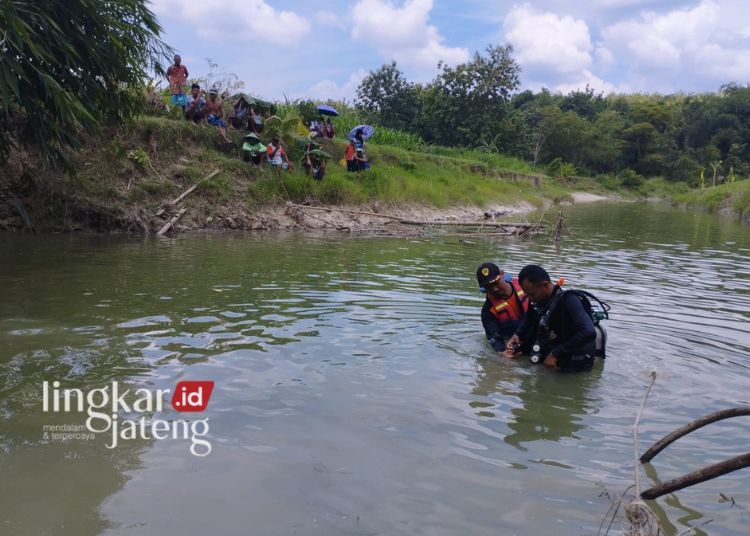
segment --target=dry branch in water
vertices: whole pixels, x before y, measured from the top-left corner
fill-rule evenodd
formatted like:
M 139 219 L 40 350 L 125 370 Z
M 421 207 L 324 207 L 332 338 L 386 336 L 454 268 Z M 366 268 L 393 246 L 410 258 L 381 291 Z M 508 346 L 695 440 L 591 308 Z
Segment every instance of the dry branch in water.
M 689 433 L 714 422 L 739 416 L 750 416 L 750 407 L 738 407 L 719 411 L 697 419 L 672 432 L 657 442 L 644 453 L 640 458 L 641 463 L 648 463 L 659 453 L 665 448 L 678 439 Z

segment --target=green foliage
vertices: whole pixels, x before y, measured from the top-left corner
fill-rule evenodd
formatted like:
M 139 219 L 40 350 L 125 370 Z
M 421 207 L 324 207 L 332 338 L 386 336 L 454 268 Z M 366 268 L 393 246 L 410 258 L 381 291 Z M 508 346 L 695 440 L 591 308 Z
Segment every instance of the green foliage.
M 127 156 L 128 160 L 132 161 L 138 167 L 141 169 L 145 169 L 146 167 L 150 166 L 150 160 L 148 155 L 144 149 L 141 147 L 129 152 Z
M 321 116 L 317 109 L 317 105 L 311 100 L 299 100 L 294 103 L 294 107 L 297 114 L 301 119 L 305 125 L 309 125 L 314 120 L 318 119 Z
M 513 91 L 518 87 L 520 68 L 511 56 L 512 46 L 488 46 L 485 57 L 476 52 L 471 61 L 452 67 L 441 63 L 441 74 L 421 90 L 421 113 L 415 129 L 429 142 L 444 145 L 458 145 L 474 147 L 480 138 L 492 139 L 501 131 L 504 139 L 513 134 L 508 131 L 508 102 Z
M 596 176 L 596 181 L 603 187 L 609 190 L 617 190 L 622 186 L 620 178 L 613 174 L 601 174 Z
M 407 82 L 402 72 L 398 68 L 394 60 L 389 64 L 384 64 L 378 69 L 369 73 L 362 81 L 358 87 L 356 105 L 358 110 L 361 111 L 366 121 L 390 126 L 395 129 L 405 129 L 410 127 L 418 116 L 420 104 L 418 87 L 414 84 Z
M 563 95 L 544 90 L 535 94 L 529 90 L 513 95 L 518 86 L 518 66 L 512 57 L 512 47 L 489 46 L 484 56 L 477 53 L 470 61 L 452 68 L 442 65 L 438 77 L 424 85 L 413 84 L 406 79 L 395 63 L 387 64 L 369 73 L 358 89 L 357 107 L 361 115 L 338 120 L 348 127 L 362 121 L 372 121 L 381 132 L 385 126 L 418 135 L 429 145 L 475 148 L 488 153 L 503 153 L 530 161 L 532 165 L 547 164 L 559 159 L 575 166 L 578 173 L 613 175 L 627 168 L 640 176 L 662 176 L 669 180 L 699 185 L 701 167 L 711 170 L 708 184 L 750 174 L 750 86 L 726 85 L 719 93 L 696 95 L 602 95 L 589 87 Z M 638 182 L 628 175 L 629 183 Z
M 547 168 L 550 175 L 560 178 L 567 178 L 571 177 L 575 175 L 577 171 L 576 166 L 564 161 L 558 157 L 548 164 Z
M 12 145 L 18 142 L 34 146 L 50 161 L 67 162 L 66 147 L 79 146 L 79 135 L 82 130 L 93 131 L 104 121 L 120 122 L 139 111 L 143 104 L 143 86 L 150 73 L 162 71 L 162 61 L 170 51 L 159 38 L 161 28 L 145 0 L 121 0 L 110 2 L 94 0 L 67 0 L 63 2 L 30 2 L 18 0 L 4 0 L 0 5 L 0 27 L 3 33 L 2 66 L 0 73 L 0 161 L 6 159 Z
M 636 190 L 642 187 L 644 183 L 644 178 L 631 169 L 624 169 L 619 175 L 622 186 L 627 189 Z

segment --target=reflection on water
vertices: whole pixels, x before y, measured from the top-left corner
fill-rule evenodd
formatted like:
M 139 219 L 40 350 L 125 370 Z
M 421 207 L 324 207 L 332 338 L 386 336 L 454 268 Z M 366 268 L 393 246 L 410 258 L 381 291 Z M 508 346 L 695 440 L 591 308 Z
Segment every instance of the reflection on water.
M 698 415 L 747 402 L 750 337 L 750 230 L 731 223 L 656 206 L 599 205 L 568 211 L 571 236 L 557 246 L 542 238 L 529 241 L 441 238 L 410 240 L 275 235 L 189 236 L 166 241 L 113 237 L 0 237 L 0 417 L 0 533 L 19 534 L 392 534 L 595 534 L 609 506 L 597 485 L 617 494 L 632 484 L 631 425 L 651 369 L 660 375 L 640 428 L 643 446 Z M 532 260 L 613 304 L 607 362 L 584 375 L 560 375 L 527 364 L 496 359 L 484 341 L 473 273 L 478 263 L 489 258 L 513 272 Z M 41 427 L 56 422 L 40 412 L 41 381 L 55 379 L 86 390 L 117 380 L 151 389 L 170 388 L 181 379 L 211 379 L 217 383 L 209 408 L 213 453 L 203 460 L 191 456 L 183 441 L 130 442 L 110 451 L 99 441 L 44 442 Z M 749 522 L 747 509 L 720 502 L 720 491 L 750 505 L 750 474 L 740 472 L 657 501 L 656 506 L 670 535 L 711 516 L 710 534 L 737 534 Z M 724 422 L 679 441 L 656 458 L 643 479 L 646 486 L 746 450 L 748 431 L 738 422 Z
M 493 418 L 507 414 L 508 408 L 512 417 L 508 424 L 510 432 L 503 438 L 505 442 L 525 451 L 524 444 L 540 440 L 559 442 L 564 438 L 579 439 L 576 433 L 584 426 L 581 421 L 583 416 L 595 409 L 598 401 L 591 397 L 599 386 L 603 368 L 601 361 L 588 375 L 561 375 L 524 363 L 510 362 L 499 362 L 494 359 L 478 360 L 480 367 L 473 393 L 487 399 L 498 398 L 497 405 L 486 402 L 475 402 L 472 407 L 483 409 L 477 415 Z M 519 403 L 509 408 L 501 406 L 514 398 Z

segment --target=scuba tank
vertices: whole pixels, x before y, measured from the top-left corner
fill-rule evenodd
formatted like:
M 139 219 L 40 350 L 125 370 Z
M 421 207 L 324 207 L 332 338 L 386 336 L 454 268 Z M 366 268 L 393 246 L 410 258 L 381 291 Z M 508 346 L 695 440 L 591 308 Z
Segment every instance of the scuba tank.
M 601 321 L 609 318 L 609 311 L 611 307 L 607 303 L 600 300 L 595 296 L 587 291 L 579 290 L 573 290 L 570 292 L 575 292 L 578 296 L 587 311 L 590 315 L 596 332 L 595 347 L 595 355 L 603 359 L 606 358 L 606 351 L 607 333 L 605 328 L 601 325 Z
M 592 294 L 586 291 L 576 289 L 562 290 L 561 285 L 565 281 L 561 279 L 558 283 L 559 290 L 547 305 L 540 312 L 540 318 L 535 341 L 532 347 L 529 358 L 532 363 L 539 364 L 549 352 L 552 345 L 549 339 L 549 322 L 552 314 L 560 302 L 568 293 L 572 293 L 578 297 L 587 313 L 591 317 L 596 335 L 592 358 L 597 356 L 603 359 L 606 357 L 606 351 L 607 333 L 605 328 L 601 325 L 601 321 L 609 318 L 610 305 L 602 301 Z

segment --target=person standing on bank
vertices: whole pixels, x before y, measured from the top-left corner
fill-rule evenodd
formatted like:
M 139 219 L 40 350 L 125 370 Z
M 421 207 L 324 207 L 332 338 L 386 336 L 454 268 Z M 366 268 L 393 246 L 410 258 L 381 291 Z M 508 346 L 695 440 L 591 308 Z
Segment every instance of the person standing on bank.
M 486 294 L 486 299 L 481 312 L 481 319 L 488 340 L 495 351 L 503 353 L 506 348 L 506 342 L 518 329 L 528 308 L 528 298 L 518 281 L 505 274 L 498 266 L 490 262 L 485 262 L 478 267 L 476 275 L 480 290 Z
M 166 74 L 167 79 L 171 96 L 171 103 L 182 108 L 183 114 L 186 110 L 187 104 L 187 97 L 184 90 L 186 85 L 189 74 L 187 67 L 181 63 L 181 55 L 175 55 L 173 59 L 174 63 L 167 69 Z
M 509 339 L 504 356 L 515 357 L 532 347 L 532 359 L 535 352 L 539 355 L 545 366 L 567 371 L 581 371 L 591 369 L 595 361 L 597 336 L 593 321 L 576 292 L 563 290 L 559 284 L 553 284 L 547 271 L 537 265 L 526 265 L 517 276 L 521 286 L 533 304 L 513 336 Z

